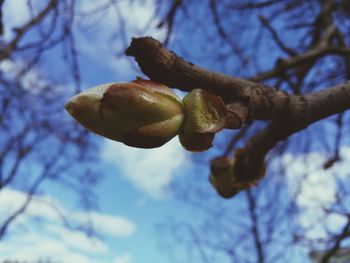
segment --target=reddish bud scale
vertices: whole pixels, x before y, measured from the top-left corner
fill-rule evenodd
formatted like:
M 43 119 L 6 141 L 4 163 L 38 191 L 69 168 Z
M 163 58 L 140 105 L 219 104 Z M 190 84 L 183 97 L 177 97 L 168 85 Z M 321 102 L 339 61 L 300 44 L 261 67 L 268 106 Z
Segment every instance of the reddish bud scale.
M 141 148 L 154 148 L 162 145 L 178 134 L 183 124 L 183 105 L 181 101 L 171 89 L 159 83 L 146 80 L 138 79 L 129 83 L 114 83 L 102 85 L 83 92 L 72 98 L 66 105 L 67 110 L 78 122 L 91 131 L 110 139 L 122 142 L 130 146 Z

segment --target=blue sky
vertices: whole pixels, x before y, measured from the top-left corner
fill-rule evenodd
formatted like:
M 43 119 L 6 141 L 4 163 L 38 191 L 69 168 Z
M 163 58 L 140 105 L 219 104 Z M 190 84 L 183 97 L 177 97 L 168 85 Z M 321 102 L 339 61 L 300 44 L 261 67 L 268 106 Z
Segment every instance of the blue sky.
M 192 166 L 189 155 L 181 147 L 176 137 L 162 148 L 147 150 L 131 148 L 119 143 L 91 135 L 100 141 L 100 150 L 96 153 L 99 160 L 99 170 L 103 172 L 105 178 L 95 189 L 98 200 L 99 211 L 85 212 L 76 205 L 77 199 L 74 195 L 55 185 L 46 185 L 42 190 L 43 195 L 38 196 L 34 199 L 24 215 L 11 226 L 8 237 L 0 244 L 0 259 L 27 260 L 50 258 L 59 262 L 75 262 L 79 263 L 98 262 L 128 263 L 133 262 L 168 262 L 169 257 L 160 251 L 161 239 L 155 225 L 168 217 L 182 217 L 187 214 L 186 209 L 172 197 L 169 186 L 175 178 L 191 173 Z M 115 22 L 115 14 L 109 13 L 98 26 L 84 30 L 85 25 L 76 28 L 77 45 L 81 54 L 79 58 L 83 89 L 107 82 L 129 81 L 141 74 L 132 67 L 131 59 L 126 57 L 116 58 L 116 50 L 108 46 L 111 28 Z M 5 1 L 4 13 L 6 21 L 5 38 L 12 36 L 11 28 L 26 21 L 28 14 L 25 0 Z M 127 33 L 133 36 L 137 35 L 136 31 L 141 29 L 154 12 L 154 7 L 146 2 L 140 6 L 124 6 L 125 13 L 134 17 L 132 26 L 135 31 Z M 49 55 L 51 60 L 46 61 L 47 68 L 41 71 L 37 69 L 28 76 L 27 80 L 31 78 L 36 81 L 38 77 L 49 75 L 55 79 L 66 74 L 64 64 L 57 68 L 56 57 L 60 51 L 56 50 Z M 21 204 L 26 196 L 21 192 L 11 188 L 0 192 L 1 213 L 7 213 Z M 56 211 L 69 217 L 73 223 L 79 224 L 90 218 L 99 236 L 90 239 L 83 233 L 73 229 L 65 229 Z M 98 4 L 94 1 L 82 1 L 79 6 L 83 10 L 91 10 Z M 1 65 L 3 70 L 10 72 L 20 65 L 12 62 L 6 62 Z M 149 32 L 155 37 L 162 36 L 162 31 Z M 51 68 L 57 75 L 49 74 Z
M 96 154 L 99 160 L 99 170 L 105 175 L 95 190 L 98 197 L 99 210 L 87 212 L 78 207 L 76 197 L 58 186 L 46 185 L 42 190 L 45 194 L 35 197 L 26 213 L 11 227 L 8 237 L 0 245 L 0 261 L 6 259 L 27 260 L 50 257 L 58 262 L 90 263 L 95 262 L 129 263 L 134 262 L 173 262 L 168 253 L 162 248 L 162 244 L 166 239 L 157 228 L 157 224 L 171 219 L 195 222 L 202 219 L 200 212 L 173 197 L 170 185 L 178 180 L 191 181 L 192 172 L 200 173 L 206 182 L 206 190 L 210 196 L 215 195 L 214 190 L 209 187 L 207 165 L 192 162 L 190 153 L 184 151 L 176 138 L 160 148 L 149 150 L 130 148 L 120 143 L 101 138 L 92 134 L 100 144 L 99 150 Z M 111 48 L 111 27 L 115 27 L 115 14 L 109 12 L 96 26 L 92 27 L 93 20 L 76 28 L 76 40 L 81 55 L 79 59 L 82 78 L 83 89 L 103 83 L 133 80 L 137 75 L 141 75 L 131 58 L 123 56 L 117 58 L 116 51 L 122 47 L 124 43 L 118 43 Z M 321 197 L 323 207 L 329 206 L 334 202 L 336 181 L 322 172 L 322 164 L 326 158 L 322 153 L 306 154 L 285 155 L 274 162 L 292 163 L 286 178 L 293 178 L 304 173 L 304 160 L 310 157 L 310 175 L 299 197 L 298 203 L 309 212 L 299 219 L 300 226 L 314 224 L 314 230 L 309 233 L 310 237 L 318 238 L 321 233 L 316 222 L 318 217 L 324 216 L 319 204 L 314 204 L 315 197 Z M 127 32 L 127 38 L 138 36 L 149 19 L 153 16 L 155 7 L 148 0 L 141 4 L 127 5 L 127 1 L 121 1 L 121 7 L 125 16 L 132 17 Z M 5 2 L 7 10 L 5 14 L 8 27 L 4 35 L 8 37 L 12 34 L 9 28 L 15 25 L 23 23 L 28 15 L 25 6 L 25 0 L 11 0 Z M 24 197 L 22 192 L 10 188 L 0 192 L 0 213 L 7 213 L 21 203 Z M 74 224 L 84 223 L 89 217 L 100 236 L 89 239 L 86 235 L 76 230 L 64 227 L 57 211 L 70 217 Z M 56 60 L 59 50 L 52 52 L 46 68 L 32 73 L 32 77 L 46 75 L 58 79 L 65 74 L 66 69 L 62 65 L 57 69 Z M 155 28 L 156 20 L 148 31 L 143 34 L 161 38 L 165 33 Z M 345 163 L 336 164 L 333 172 L 345 177 L 348 175 Z M 93 9 L 97 1 L 81 1 L 79 6 L 83 10 Z M 350 160 L 350 150 L 346 146 L 342 149 L 344 160 Z M 340 226 L 345 218 L 333 216 L 330 221 Z M 17 67 L 8 62 L 0 67 Z M 291 179 L 290 195 L 294 192 L 293 184 L 294 180 Z M 173 247 L 174 252 L 183 253 L 179 248 Z M 270 172 L 275 168 L 272 162 L 269 167 Z M 209 152 L 211 156 L 216 154 L 215 149 Z M 49 73 L 54 68 L 57 75 Z M 174 32 L 174 39 L 181 37 Z M 66 85 L 71 85 L 67 79 Z

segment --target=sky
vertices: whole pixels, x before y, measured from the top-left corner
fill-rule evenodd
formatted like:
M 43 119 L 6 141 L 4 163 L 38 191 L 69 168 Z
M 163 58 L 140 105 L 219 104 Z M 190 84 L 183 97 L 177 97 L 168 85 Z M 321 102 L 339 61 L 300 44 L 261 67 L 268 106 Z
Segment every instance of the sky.
M 110 262 L 114 263 L 173 262 L 166 251 L 162 249 L 162 238 L 156 227 L 158 223 L 171 218 L 191 221 L 198 217 L 196 210 L 188 207 L 174 197 L 170 186 L 175 181 L 191 175 L 194 170 L 202 172 L 206 181 L 208 174 L 208 167 L 192 161 L 191 154 L 183 150 L 176 137 L 161 148 L 148 150 L 132 148 L 117 142 L 101 138 L 99 152 L 96 153 L 105 174 L 103 181 L 95 188 L 99 201 L 99 211 L 84 211 L 71 204 L 75 199 L 58 189 L 48 188 L 49 193 L 34 197 L 25 214 L 12 225 L 8 236 L 0 244 L 0 259 L 29 260 L 52 258 L 53 262 L 98 263 Z M 115 16 L 108 12 L 98 26 L 83 30 L 87 25 L 82 25 L 76 32 L 77 45 L 81 53 L 80 60 L 83 89 L 104 83 L 131 80 L 141 73 L 137 70 L 130 57 L 116 57 L 115 51 L 109 45 L 111 27 L 115 26 Z M 284 162 L 289 164 L 290 194 L 293 194 L 295 178 L 304 174 L 304 159 L 310 159 L 310 174 L 301 189 L 298 202 L 308 212 L 298 219 L 301 226 L 313 224 L 314 228 L 307 234 L 316 239 L 322 234 L 316 223 L 319 216 L 325 216 L 319 206 L 314 207 L 313 199 L 321 200 L 325 208 L 335 202 L 335 180 L 322 170 L 322 165 L 326 159 L 324 153 L 315 152 L 307 154 L 289 154 L 274 162 Z M 126 1 L 121 1 L 121 8 L 123 15 L 132 17 L 133 27 L 127 30 L 127 37 L 137 36 L 144 26 L 154 14 L 156 8 L 147 0 L 140 6 L 136 3 L 130 7 Z M 27 13 L 24 0 L 6 1 L 5 18 L 9 25 L 4 35 L 9 38 L 12 33 L 8 28 L 26 21 Z M 25 197 L 22 192 L 11 188 L 0 192 L 0 217 L 22 203 Z M 342 151 L 345 161 L 335 165 L 333 173 L 342 173 L 344 177 L 349 176 L 345 163 L 350 160 L 350 148 L 344 147 Z M 74 226 L 89 223 L 93 225 L 99 235 L 90 238 L 78 230 Z M 158 38 L 164 36 L 164 31 L 153 26 L 146 34 Z M 84 10 L 92 10 L 97 1 L 81 1 L 80 8 Z M 341 225 L 345 219 L 338 216 L 330 216 L 330 224 Z M 73 226 L 65 227 L 63 217 L 70 216 Z M 268 169 L 274 170 L 273 162 Z M 92 220 L 86 223 L 86 218 Z
M 98 158 L 105 174 L 104 179 L 94 190 L 99 198 L 99 210 L 90 212 L 82 210 L 71 204 L 75 198 L 50 185 L 46 194 L 35 197 L 26 211 L 10 228 L 9 233 L 0 245 L 0 260 L 32 260 L 49 258 L 57 262 L 95 263 L 104 262 L 122 263 L 141 262 L 168 262 L 168 256 L 160 251 L 161 245 L 158 232 L 155 225 L 169 216 L 175 216 L 179 212 L 173 209 L 181 204 L 172 197 L 169 186 L 173 179 L 192 169 L 189 154 L 182 149 L 177 138 L 160 148 L 148 150 L 136 149 L 101 137 Z M 109 12 L 98 27 L 92 27 L 88 33 L 84 30 L 85 24 L 76 29 L 76 41 L 79 48 L 82 80 L 83 89 L 107 82 L 130 81 L 137 75 L 128 58 L 123 57 L 116 59 L 115 51 L 108 46 L 111 28 L 115 22 L 115 14 Z M 4 14 L 6 23 L 5 38 L 9 39 L 12 35 L 10 28 L 23 24 L 29 16 L 25 0 L 5 1 Z M 125 14 L 133 16 L 133 32 L 127 33 L 135 37 L 153 15 L 154 7 L 146 1 L 140 6 L 129 6 L 125 0 L 120 4 Z M 25 199 L 25 195 L 18 190 L 8 189 L 0 192 L 0 217 L 19 207 Z M 92 223 L 99 236 L 90 238 L 73 226 Z M 9 72 L 21 67 L 21 62 L 12 62 L 6 61 L 0 65 L 3 70 Z M 30 88 L 30 82 L 39 80 L 43 74 L 36 71 L 27 74 L 25 87 Z M 87 12 L 95 8 L 97 4 L 95 1 L 81 1 L 80 6 L 82 12 Z M 58 214 L 69 217 L 73 227 L 67 228 Z M 155 37 L 159 37 L 164 33 L 159 30 L 150 33 Z M 85 222 L 87 217 L 92 222 Z M 97 3 L 103 5 L 103 0 Z M 97 41 L 91 41 L 92 36 Z

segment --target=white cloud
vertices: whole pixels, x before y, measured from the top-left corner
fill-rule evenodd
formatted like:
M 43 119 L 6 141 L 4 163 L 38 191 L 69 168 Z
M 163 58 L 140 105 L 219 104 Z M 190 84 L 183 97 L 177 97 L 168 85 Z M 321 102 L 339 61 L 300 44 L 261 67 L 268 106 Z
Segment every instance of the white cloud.
M 132 235 L 136 230 L 136 226 L 126 218 L 121 216 L 113 216 L 96 212 L 92 212 L 88 215 L 92 222 L 93 222 L 94 226 L 99 233 L 112 236 L 119 237 L 127 237 Z M 88 216 L 84 213 L 78 212 L 73 215 L 74 218 L 79 221 L 83 220 Z
M 139 149 L 126 146 L 121 143 L 114 142 L 106 139 L 101 150 L 101 158 L 111 163 L 121 170 L 123 175 L 138 188 L 152 197 L 161 197 L 169 194 L 169 186 L 175 176 L 181 174 L 190 163 L 185 161 L 188 159 L 188 154 L 181 146 L 177 138 L 171 139 L 171 141 L 159 148 L 151 149 Z
M 76 46 L 79 47 L 79 52 L 98 64 L 92 65 L 99 68 L 102 65 L 114 71 L 122 78 L 128 76 L 132 69 L 127 58 L 117 59 L 116 54 L 123 51 L 128 43 L 123 43 L 121 36 L 124 34 L 127 41 L 131 41 L 131 38 L 145 35 L 154 37 L 158 39 L 164 38 L 166 31 L 162 28 L 157 28 L 160 18 L 156 11 L 156 4 L 153 0 L 133 1 L 116 1 L 116 3 L 112 3 L 108 0 L 94 1 L 95 0 L 85 1 L 78 1 L 75 10 L 77 17 L 73 29 L 75 36 Z M 29 21 L 31 16 L 29 10 L 27 0 L 13 0 L 9 1 L 5 1 L 3 9 L 5 30 L 4 37 L 6 41 L 10 40 L 14 35 L 13 28 L 18 27 Z M 31 1 L 33 7 L 37 12 L 43 8 L 44 4 L 39 1 Z M 106 12 L 93 13 L 109 3 L 109 7 Z M 122 16 L 123 22 L 118 18 Z
M 125 217 L 118 215 L 111 215 L 100 213 L 95 211 L 91 212 L 81 211 L 69 211 L 62 206 L 58 201 L 46 196 L 33 196 L 24 214 L 17 219 L 17 224 L 24 224 L 29 220 L 36 218 L 40 218 L 53 223 L 61 223 L 59 214 L 66 216 L 72 222 L 76 224 L 83 225 L 90 223 L 102 234 L 118 237 L 127 237 L 132 235 L 136 230 L 135 224 Z M 8 215 L 19 209 L 28 196 L 22 192 L 10 189 L 3 189 L 0 193 L 0 218 L 6 218 L 5 215 Z
M 64 244 L 69 247 L 76 248 L 82 251 L 89 252 L 93 251 L 94 255 L 95 254 L 103 253 L 109 251 L 105 243 L 94 237 L 89 237 L 84 233 L 80 231 L 73 231 L 67 228 L 57 225 L 52 224 L 48 224 L 44 226 L 46 231 L 50 233 L 55 234 L 57 238 Z
M 50 208 L 49 206 L 44 204 L 51 203 L 53 205 L 54 201 L 48 197 L 34 196 L 31 198 L 33 199 L 29 204 L 24 215 L 26 215 L 21 217 L 15 220 L 23 223 L 31 217 L 43 217 L 47 220 L 52 220 L 56 221 L 58 218 L 57 214 L 54 209 Z M 7 188 L 0 190 L 0 218 L 6 218 L 5 216 L 11 214 L 19 209 L 24 203 L 28 196 L 25 193 Z M 2 223 L 1 219 L 0 223 Z
M 22 262 L 33 262 L 42 259 L 42 260 L 51 258 L 53 262 L 93 263 L 118 262 L 131 262 L 132 255 L 128 252 L 116 257 L 115 248 L 108 248 L 108 250 L 101 250 L 100 245 L 92 246 L 93 243 L 87 245 L 89 241 L 75 238 L 68 242 L 64 242 L 56 236 L 49 236 L 47 232 L 46 233 L 47 228 L 42 228 L 41 231 L 30 231 L 24 235 L 11 236 L 6 242 L 1 244 L 0 249 L 0 263 L 6 260 L 10 260 Z M 67 234 L 66 229 L 57 229 L 53 230 L 62 237 Z M 72 238 L 72 236 L 69 232 L 66 239 Z M 110 260 L 115 257 L 114 261 Z M 72 243 L 77 242 L 76 245 Z
M 3 16 L 3 21 L 5 21 L 4 26 L 4 37 L 6 40 L 11 38 L 13 36 L 13 32 L 12 29 L 16 27 L 22 26 L 23 24 L 27 22 L 30 17 L 29 9 L 28 8 L 27 4 L 27 0 L 13 0 L 9 1 L 5 1 L 4 3 L 3 10 L 4 18 Z
M 114 238 L 125 238 L 134 234 L 137 226 L 125 217 L 118 215 L 111 215 L 100 213 L 96 211 L 91 212 L 79 211 L 70 211 L 63 206 L 55 199 L 44 196 L 33 196 L 31 201 L 25 212 L 16 219 L 10 227 L 8 238 L 5 245 L 0 246 L 0 261 L 12 258 L 18 260 L 25 260 L 51 257 L 53 260 L 64 262 L 69 259 L 73 262 L 86 263 L 99 262 L 94 259 L 114 251 L 105 242 L 95 237 L 90 238 L 84 233 L 78 230 L 65 228 L 62 223 L 59 215 L 65 215 L 69 220 L 70 224 L 78 226 L 83 225 L 89 222 L 94 226 L 97 233 L 106 236 Z M 0 225 L 11 213 L 20 208 L 27 197 L 25 193 L 11 189 L 3 189 L 0 193 Z M 39 226 L 34 222 L 39 218 Z
M 53 262 L 69 262 L 82 263 L 103 263 L 99 261 L 88 255 L 72 250 L 63 243 L 56 240 L 45 237 L 38 235 L 36 235 L 34 239 L 29 242 L 23 242 L 21 238 L 11 240 L 8 244 L 9 244 L 14 248 L 12 253 L 5 249 L 0 248 L 0 261 L 9 260 L 15 260 L 21 262 L 28 262 L 35 261 L 41 259 L 47 259 L 49 258 L 53 260 Z
M 327 212 L 327 210 L 336 202 L 337 186 L 337 179 L 350 176 L 349 166 L 350 158 L 350 147 L 345 146 L 341 148 L 340 154 L 343 160 L 335 163 L 330 169 L 324 170 L 323 166 L 329 156 L 321 152 L 314 152 L 306 154 L 286 154 L 279 160 L 272 161 L 270 168 L 273 170 L 275 165 L 280 161 L 287 167 L 286 172 L 289 185 L 289 194 L 296 197 L 297 204 L 302 211 L 298 217 L 298 224 L 305 229 L 305 233 L 307 237 L 314 240 L 328 236 L 327 230 L 338 231 L 347 222 L 345 217 L 341 215 Z
M 20 60 L 4 60 L 0 62 L 0 70 L 7 78 L 12 80 L 19 81 L 21 87 L 25 90 L 30 92 L 35 95 L 40 95 L 44 91 L 58 92 L 63 91 L 67 92 L 67 86 L 63 88 L 63 86 L 51 83 L 41 70 L 35 67 L 28 68 L 25 62 Z
M 93 16 L 87 16 L 77 22 L 81 28 L 87 28 L 97 34 L 97 38 L 111 36 L 111 33 L 114 34 L 122 29 L 127 37 L 140 36 L 140 34 L 152 35 L 155 37 L 164 37 L 165 31 L 156 27 L 160 20 L 160 16 L 156 12 L 157 6 L 156 2 L 152 0 L 132 1 L 119 1 L 115 4 L 110 4 L 111 0 L 97 1 L 89 1 L 83 0 L 77 7 L 77 13 L 86 13 L 84 14 L 92 13 L 104 6 L 109 5 L 109 9 L 106 12 L 102 11 L 103 16 L 99 15 Z M 124 24 L 121 24 L 120 16 L 122 19 Z M 95 44 L 92 40 L 88 42 Z M 144 32 L 146 28 L 148 31 Z
M 116 56 L 117 52 L 123 52 L 126 47 L 129 43 L 123 43 L 123 33 L 127 42 L 131 41 L 131 38 L 145 35 L 154 37 L 160 39 L 165 37 L 165 30 L 156 27 L 160 20 L 156 12 L 156 3 L 152 0 L 145 1 L 118 1 L 114 7 L 113 5 L 102 15 L 88 16 L 79 21 L 76 33 L 77 46 L 79 46 L 79 51 L 84 53 L 84 55 L 106 67 L 116 72 L 118 78 L 125 78 L 132 70 L 127 57 L 117 58 Z M 81 1 L 80 5 L 78 5 L 77 12 L 85 13 L 89 13 L 105 5 L 110 1 Z M 146 24 L 151 26 L 146 30 Z M 122 17 L 123 23 L 119 18 Z
M 120 256 L 115 258 L 113 262 L 114 263 L 131 263 L 132 261 L 132 255 L 130 253 L 126 253 Z
M 64 263 L 68 262 L 81 263 L 104 263 L 108 262 L 119 263 L 132 263 L 132 254 L 128 252 L 119 256 L 111 249 L 112 253 L 105 253 L 96 255 L 94 246 L 91 248 L 90 253 L 84 253 L 78 250 L 73 249 L 61 241 L 56 239 L 45 236 L 41 233 L 32 233 L 28 235 L 18 236 L 9 240 L 6 240 L 6 243 L 2 243 L 0 247 L 0 262 L 4 262 L 6 260 L 12 260 L 18 262 L 35 262 L 40 259 L 43 260 L 50 259 L 54 262 L 60 262 Z

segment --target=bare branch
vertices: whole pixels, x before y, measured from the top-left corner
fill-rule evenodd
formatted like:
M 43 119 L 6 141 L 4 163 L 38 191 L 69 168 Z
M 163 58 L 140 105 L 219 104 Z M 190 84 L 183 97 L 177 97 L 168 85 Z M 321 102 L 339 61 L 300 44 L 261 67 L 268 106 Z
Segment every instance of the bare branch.
M 16 29 L 16 35 L 13 40 L 4 47 L 0 52 L 0 61 L 5 59 L 9 57 L 13 51 L 14 50 L 15 50 L 18 44 L 25 34 L 32 28 L 36 25 L 40 23 L 52 9 L 56 8 L 58 1 L 59 0 L 51 0 L 44 9 L 29 21 L 21 27 Z
M 6 0 L 0 0 L 0 37 L 2 36 L 4 32 L 3 17 L 3 12 L 2 8 L 5 1 Z
M 330 260 L 337 252 L 340 248 L 340 245 L 343 240 L 349 237 L 350 237 L 350 217 L 348 217 L 348 221 L 344 227 L 343 228 L 341 232 L 336 238 L 335 242 L 332 248 L 327 251 L 329 252 L 326 252 L 320 261 L 320 263 L 326 263 L 330 262 Z
M 246 192 L 248 200 L 249 208 L 248 206 L 250 218 L 251 216 L 252 225 L 251 229 L 254 240 L 256 252 L 258 260 L 257 262 L 261 263 L 265 263 L 265 259 L 263 247 L 263 242 L 262 242 L 259 230 L 259 226 L 258 217 L 256 210 L 256 200 L 255 200 L 252 192 L 249 188 Z
M 271 34 L 274 40 L 280 49 L 288 54 L 288 55 L 293 56 L 297 54 L 294 50 L 286 46 L 281 39 L 276 31 L 270 24 L 267 18 L 261 15 L 260 17 L 259 15 L 259 19 L 261 22 L 267 29 Z
M 222 27 L 220 16 L 219 16 L 217 8 L 217 4 L 215 0 L 210 0 L 210 8 L 212 15 L 214 19 L 214 23 L 217 30 L 218 34 L 224 42 L 228 44 L 234 54 L 239 57 L 242 62 L 244 63 L 245 59 L 246 60 L 243 55 L 243 52 L 239 46 L 233 41 L 230 38 L 226 32 L 223 26 Z
M 164 42 L 165 47 L 169 42 L 170 38 L 173 28 L 175 17 L 178 10 L 181 6 L 182 4 L 182 0 L 173 0 L 171 5 L 167 13 L 160 23 L 159 23 L 157 27 L 160 28 L 166 26 L 167 30 L 166 36 Z
M 299 97 L 289 95 L 262 84 L 239 78 L 232 77 L 204 69 L 186 61 L 172 52 L 168 50 L 158 41 L 150 37 L 143 37 L 141 38 L 134 38 L 130 46 L 126 51 L 127 55 L 135 57 L 142 71 L 151 79 L 185 91 L 190 91 L 194 89 L 206 89 L 221 96 L 226 103 L 237 101 L 243 102 L 248 101 L 249 115 L 254 119 L 273 119 L 290 108 L 297 107 L 295 104 L 299 103 Z
M 309 125 L 322 119 L 337 113 L 340 113 L 350 108 L 350 82 L 345 83 L 337 86 L 325 89 L 318 92 L 308 94 L 302 97 L 301 97 L 305 107 L 296 115 L 285 115 L 283 119 L 273 121 L 262 131 L 258 133 L 250 139 L 245 147 L 243 152 L 236 153 L 235 171 L 236 177 L 243 181 L 247 181 L 259 179 L 261 168 L 264 164 L 265 155 L 279 142 L 286 139 L 293 134 L 304 129 Z

